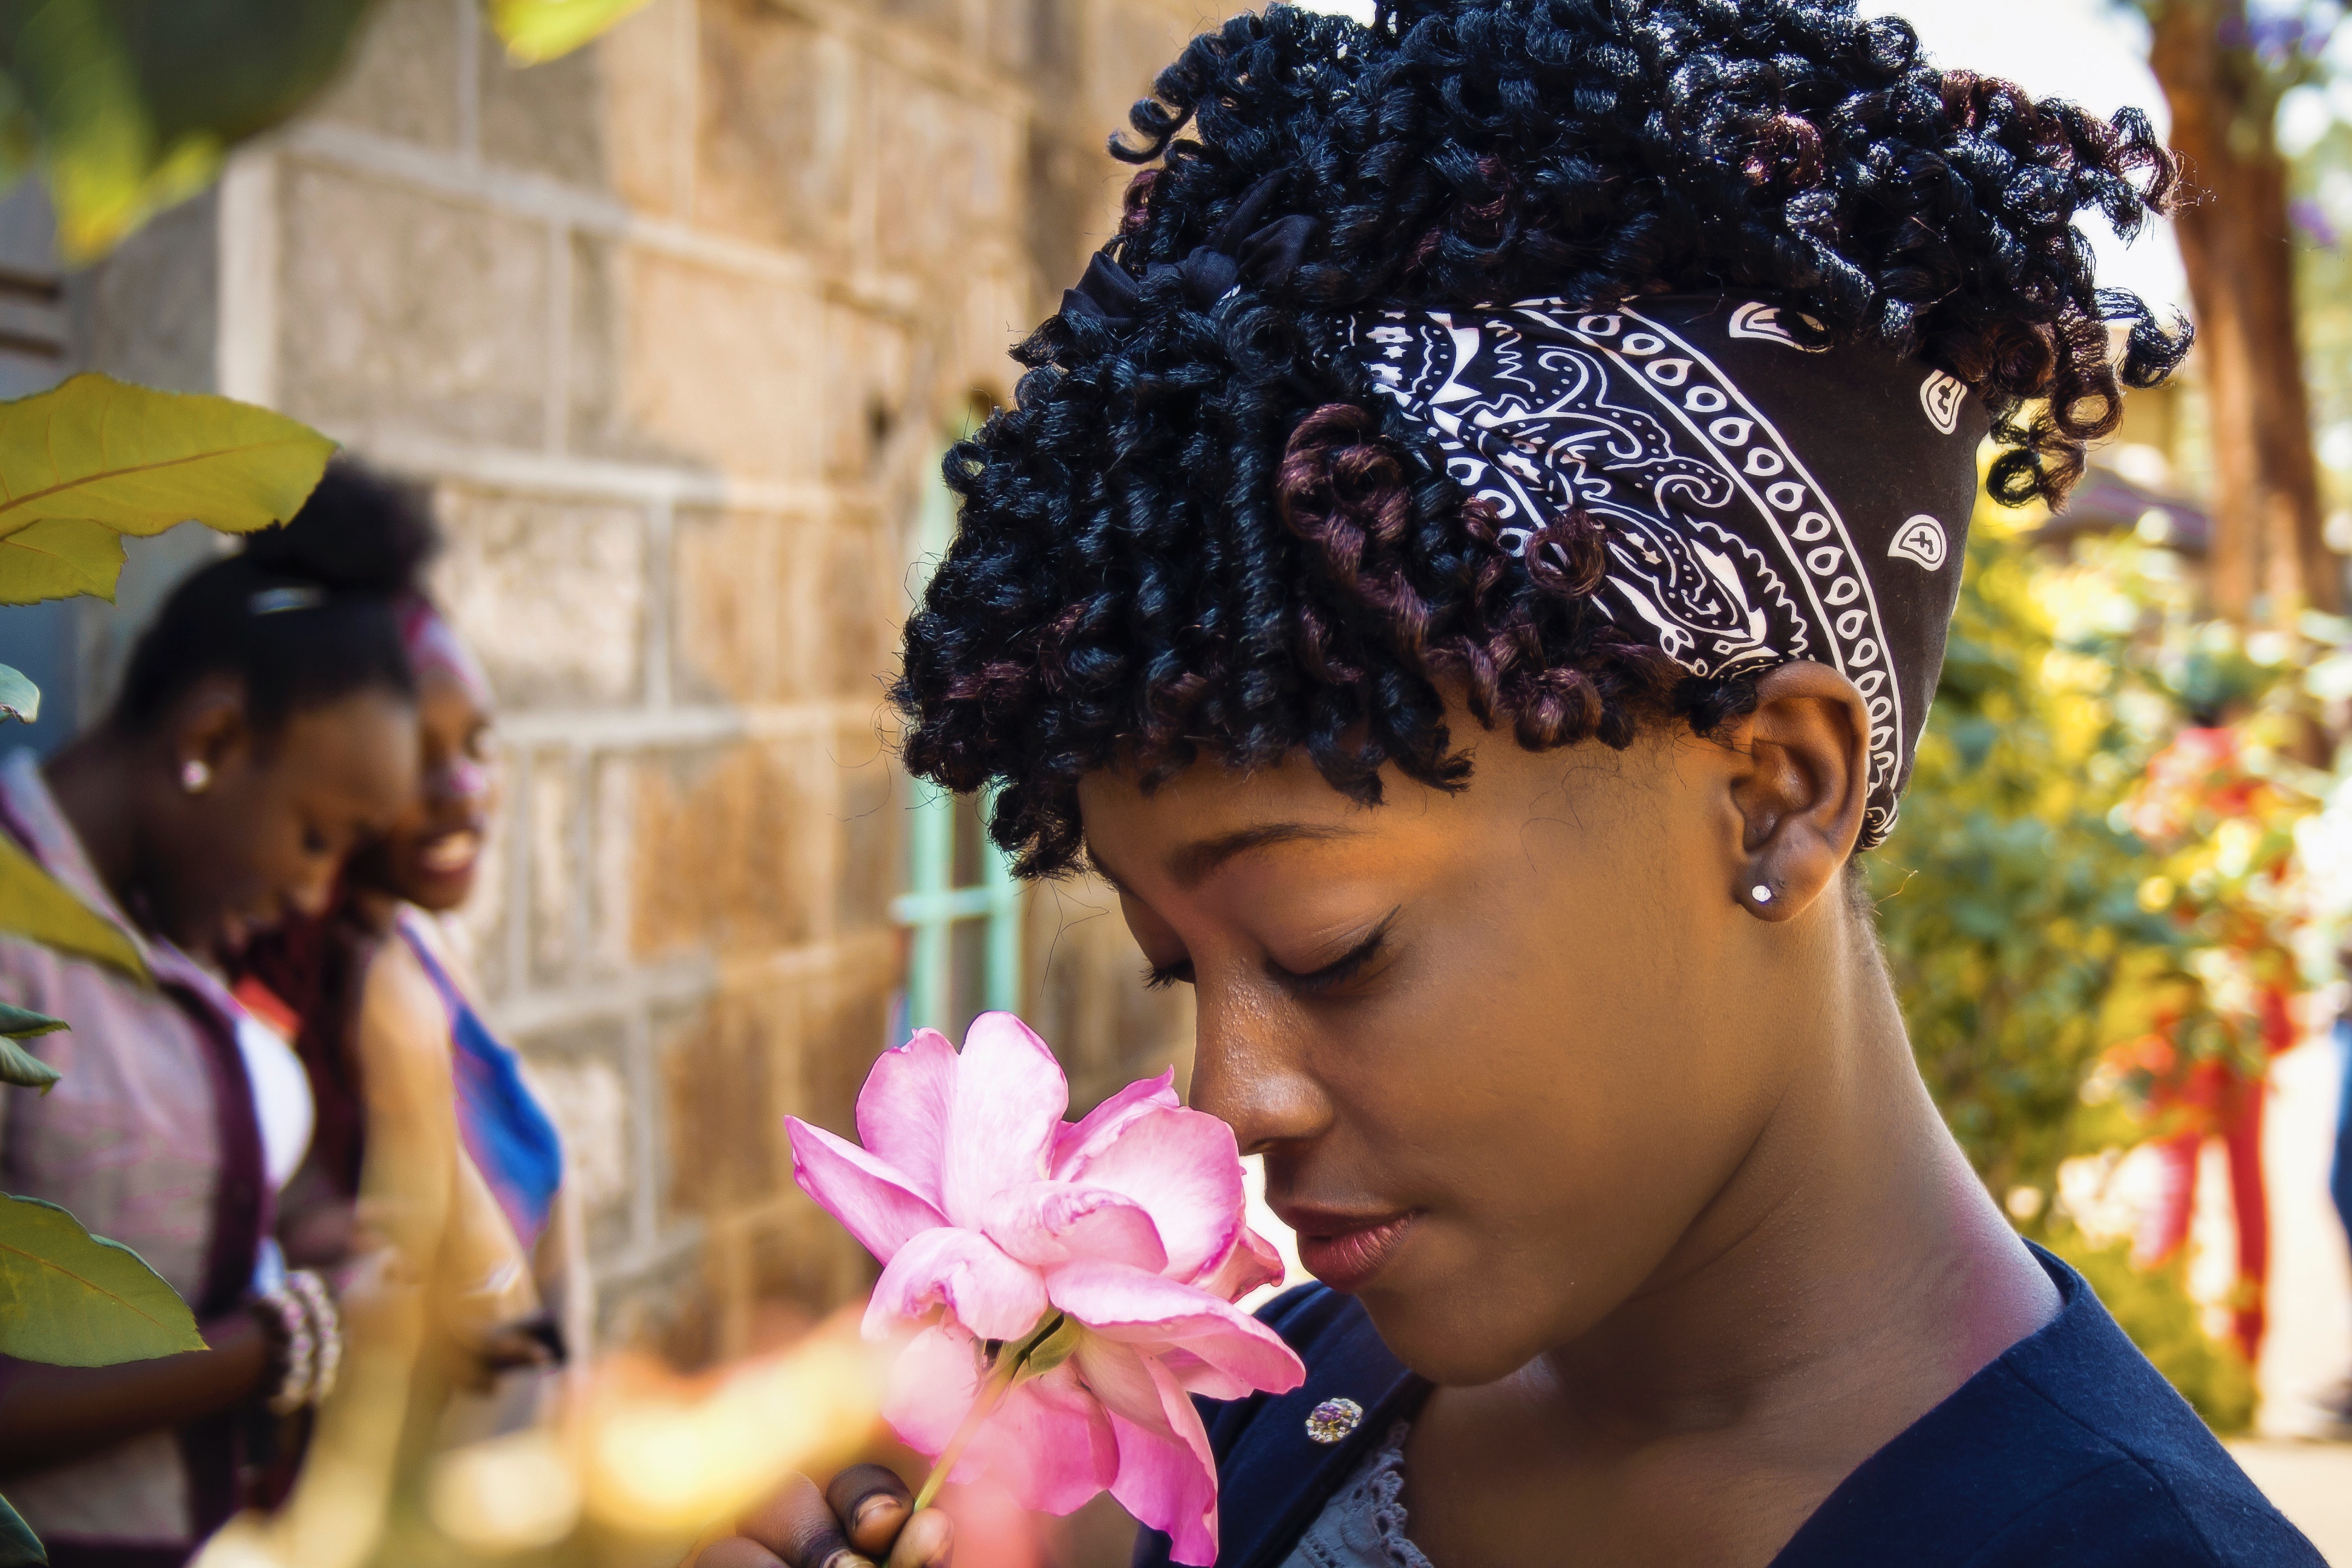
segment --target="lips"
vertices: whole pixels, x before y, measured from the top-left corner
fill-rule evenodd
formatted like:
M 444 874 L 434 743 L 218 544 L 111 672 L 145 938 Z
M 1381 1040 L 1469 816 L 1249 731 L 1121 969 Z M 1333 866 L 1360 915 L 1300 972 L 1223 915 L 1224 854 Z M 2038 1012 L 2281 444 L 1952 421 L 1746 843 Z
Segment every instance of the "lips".
M 1299 1260 L 1307 1270 L 1335 1290 L 1350 1293 L 1368 1285 L 1385 1268 L 1407 1237 L 1418 1215 L 1411 1213 L 1372 1216 L 1349 1216 L 1300 1212 L 1296 1219 Z
M 482 839 L 478 831 L 460 830 L 439 836 L 425 842 L 418 850 L 418 863 L 429 873 L 439 877 L 461 874 L 472 868 L 480 853 Z

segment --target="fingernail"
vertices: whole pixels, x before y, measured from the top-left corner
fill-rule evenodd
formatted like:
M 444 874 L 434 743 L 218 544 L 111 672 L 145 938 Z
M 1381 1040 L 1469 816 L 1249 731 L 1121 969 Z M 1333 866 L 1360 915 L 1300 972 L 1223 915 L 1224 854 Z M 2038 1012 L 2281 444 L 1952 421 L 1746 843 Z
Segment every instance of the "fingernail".
M 876 1494 L 862 1501 L 856 1508 L 854 1525 L 860 1528 L 878 1518 L 883 1510 L 901 1506 L 898 1500 L 886 1494 Z

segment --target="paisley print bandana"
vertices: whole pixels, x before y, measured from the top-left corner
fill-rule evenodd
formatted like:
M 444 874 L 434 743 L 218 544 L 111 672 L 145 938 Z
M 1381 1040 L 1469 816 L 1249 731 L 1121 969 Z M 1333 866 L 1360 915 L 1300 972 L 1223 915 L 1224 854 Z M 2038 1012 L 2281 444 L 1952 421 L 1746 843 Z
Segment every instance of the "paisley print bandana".
M 445 673 L 456 680 L 478 707 L 488 711 L 495 704 L 490 684 L 479 663 L 436 606 L 421 594 L 404 594 L 394 603 L 403 644 L 413 671 L 419 679 L 433 673 Z
M 1878 350 L 1805 347 L 1774 303 L 1714 296 L 1645 296 L 1606 312 L 1545 300 L 1474 310 L 1374 309 L 1352 319 L 1352 341 L 1379 390 L 1434 435 L 1453 479 L 1497 510 L 1504 542 L 1517 555 L 1557 518 L 1579 506 L 1603 529 L 1609 565 L 1596 601 L 1621 628 L 1701 678 L 1751 675 L 1801 658 L 1843 671 L 1861 691 L 1872 725 L 1864 848 L 1890 832 L 1940 668 L 1979 475 L 1975 455 L 1989 425 L 1982 405 L 1955 377 Z

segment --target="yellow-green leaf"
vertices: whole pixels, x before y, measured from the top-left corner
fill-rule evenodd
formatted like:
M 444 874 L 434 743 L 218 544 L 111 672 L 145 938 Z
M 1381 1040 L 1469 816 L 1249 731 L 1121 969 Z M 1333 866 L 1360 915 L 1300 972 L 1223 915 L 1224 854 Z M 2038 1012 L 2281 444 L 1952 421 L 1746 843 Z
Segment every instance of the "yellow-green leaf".
M 122 556 L 119 534 L 152 535 L 188 520 L 232 533 L 248 531 L 289 519 L 314 489 L 336 445 L 297 422 L 265 409 L 213 395 L 158 392 L 85 373 L 44 394 L 0 405 L 0 602 L 21 603 L 82 593 L 110 598 Z
M 509 57 L 519 64 L 535 64 L 560 57 L 587 43 L 646 4 L 648 0 L 491 0 L 491 21 L 506 45 Z
M 130 1247 L 89 1235 L 66 1210 L 45 1201 L 21 1196 L 0 1197 L 0 1352 L 25 1360 L 70 1366 L 103 1366 L 206 1348 L 192 1313 L 173 1289 Z
M 38 715 L 40 694 L 35 683 L 13 668 L 0 665 L 0 716 L 12 715 L 27 723 L 35 721 Z
M 0 1081 L 13 1086 L 35 1089 L 44 1095 L 62 1078 L 58 1070 L 23 1049 L 12 1039 L 0 1038 Z
M 47 1568 L 49 1561 L 45 1549 L 28 1525 L 5 1499 L 0 1499 L 0 1568 Z
M 214 178 L 229 147 L 291 116 L 332 76 L 369 6 L 368 0 L 276 0 L 270 5 L 124 4 L 122 0 L 16 0 L 0 10 L 0 160 L 38 159 L 56 213 L 58 249 L 69 264 L 93 260 L 155 213 L 193 195 Z
M 5 834 L 0 834 L 0 932 L 110 964 L 152 984 L 152 977 L 136 944 L 125 931 L 91 909 L 45 870 Z
M 87 595 L 110 600 L 125 555 L 120 533 L 89 520 L 57 518 L 37 521 L 12 534 L 0 537 L 0 602 L 20 604 Z

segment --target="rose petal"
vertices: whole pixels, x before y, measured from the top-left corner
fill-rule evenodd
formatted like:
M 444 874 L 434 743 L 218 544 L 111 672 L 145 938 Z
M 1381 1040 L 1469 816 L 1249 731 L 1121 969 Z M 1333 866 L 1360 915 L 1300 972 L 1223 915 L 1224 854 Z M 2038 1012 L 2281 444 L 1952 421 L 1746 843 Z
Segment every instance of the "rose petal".
M 1156 1358 L 1189 1394 L 1219 1400 L 1241 1399 L 1255 1391 L 1249 1384 L 1178 1346 L 1169 1346 L 1153 1352 Z
M 1013 1389 L 976 1436 L 972 1447 L 982 1454 L 986 1473 L 1003 1484 L 1026 1508 L 1058 1515 L 1070 1513 L 1111 1485 L 1118 1471 L 1118 1449 L 1109 1419 L 1099 1401 L 1079 1383 L 1075 1364 L 1067 1363 Z
M 1158 1274 L 1168 1260 L 1151 1217 L 1134 1201 L 1109 1190 L 1048 1181 L 1032 1184 L 998 1197 L 991 1205 L 985 1233 L 1010 1256 L 1024 1263 L 1041 1267 L 1062 1264 L 1078 1258 L 1092 1258 L 1118 1262 Z
M 906 1044 L 884 1052 L 873 1067 L 857 1100 L 856 1117 L 859 1139 L 867 1152 L 903 1174 L 908 1186 L 937 1206 L 940 1201 L 940 1164 L 958 1062 L 954 1046 L 937 1030 L 919 1029 Z
M 1118 1264 L 1082 1260 L 1046 1270 L 1045 1286 L 1054 1304 L 1076 1318 L 1095 1335 L 1135 1346 L 1148 1355 L 1153 1346 L 1177 1345 L 1252 1388 L 1280 1394 L 1304 1381 L 1304 1366 L 1280 1336 L 1251 1316 L 1202 1289 Z
M 1155 1079 L 1136 1081 L 1106 1100 L 1077 1122 L 1066 1124 L 1057 1132 L 1052 1160 L 1052 1174 L 1064 1179 L 1072 1162 L 1087 1157 L 1112 1140 L 1129 1122 L 1155 1108 L 1177 1108 L 1181 1104 L 1172 1087 L 1172 1068 Z
M 1197 1281 L 1200 1288 L 1231 1303 L 1262 1286 L 1281 1283 L 1286 1272 L 1283 1258 L 1270 1242 L 1244 1226 L 1231 1252 L 1209 1277 Z
M 901 1173 L 854 1144 L 793 1116 L 785 1119 L 793 1157 L 794 1182 L 886 1265 L 911 1236 L 946 1225 L 945 1216 L 910 1186 Z
M 1067 1102 L 1067 1082 L 1046 1044 L 1017 1018 L 1007 1013 L 988 1013 L 975 1019 L 966 1036 L 950 1102 L 941 1166 L 942 1209 L 955 1224 L 975 1230 L 984 1222 L 990 1200 L 1009 1190 L 1044 1178 L 1047 1155 Z
M 942 1321 L 912 1336 L 893 1366 L 882 1413 L 895 1432 L 916 1452 L 933 1458 L 943 1452 L 964 1420 L 977 1396 L 982 1374 L 980 1341 L 958 1324 Z
M 1089 1154 L 1071 1161 L 1067 1179 L 1086 1185 L 1105 1187 L 1134 1198 L 1152 1217 L 1168 1255 L 1167 1275 L 1189 1283 L 1221 1265 L 1245 1226 L 1243 1174 L 1234 1134 L 1226 1123 L 1199 1111 L 1155 1107 L 1124 1124 L 1116 1137 Z
M 1181 1385 L 1148 1356 L 1088 1335 L 1076 1356 L 1083 1378 L 1103 1403 L 1118 1444 L 1118 1469 L 1111 1488 L 1114 1497 L 1139 1521 L 1171 1536 L 1171 1561 L 1203 1567 L 1216 1561 L 1216 1480 L 1213 1458 L 1197 1412 Z
M 935 1309 L 944 1307 L 954 1321 L 983 1340 L 1014 1340 L 1028 1334 L 1046 1313 L 1048 1301 L 1039 1271 L 1011 1258 L 981 1234 L 942 1226 L 911 1237 L 885 1268 L 870 1299 L 863 1327 L 867 1338 L 886 1338 L 897 1323 L 924 1321 Z

